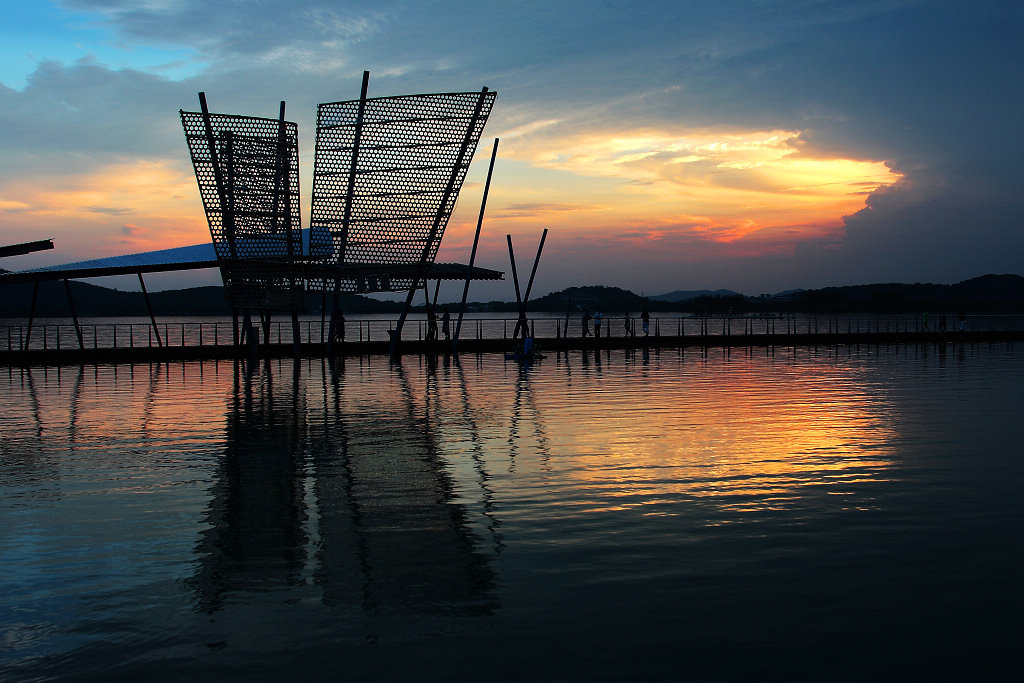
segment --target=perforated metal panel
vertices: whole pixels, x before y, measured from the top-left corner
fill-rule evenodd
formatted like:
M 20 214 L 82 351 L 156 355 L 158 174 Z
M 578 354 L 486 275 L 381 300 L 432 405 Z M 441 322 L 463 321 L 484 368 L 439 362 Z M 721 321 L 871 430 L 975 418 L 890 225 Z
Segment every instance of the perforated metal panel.
M 432 263 L 496 95 L 484 89 L 480 92 L 450 93 L 373 98 L 319 105 L 312 199 L 310 257 L 321 264 L 358 267 L 365 276 L 336 278 L 314 277 L 308 281 L 309 288 L 355 292 L 408 290 L 416 278 L 388 276 L 388 266 Z
M 229 303 L 234 307 L 285 310 L 298 310 L 303 304 L 301 273 L 293 266 L 303 260 L 300 217 L 297 124 L 274 119 L 180 111 L 182 121 Z

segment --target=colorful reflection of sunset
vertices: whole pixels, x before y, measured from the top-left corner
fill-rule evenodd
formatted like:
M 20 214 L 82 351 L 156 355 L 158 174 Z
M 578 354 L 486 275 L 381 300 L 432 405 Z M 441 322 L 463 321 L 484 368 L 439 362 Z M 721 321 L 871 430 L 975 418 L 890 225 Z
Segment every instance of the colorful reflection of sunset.
M 499 488 L 501 472 L 513 471 L 538 485 L 504 495 L 544 496 L 556 508 L 574 500 L 566 514 L 629 509 L 647 515 L 679 515 L 693 508 L 684 501 L 738 513 L 788 508 L 808 497 L 829 496 L 839 508 L 869 505 L 861 487 L 889 479 L 898 435 L 886 397 L 861 370 L 829 358 L 779 359 L 739 352 L 731 358 L 719 349 L 705 360 L 697 350 L 666 353 L 648 369 L 634 356 L 574 353 L 547 360 L 542 372 L 524 373 L 498 356 L 462 368 L 450 363 L 434 369 L 421 358 L 390 369 L 385 357 L 354 360 L 335 378 L 318 362 L 301 366 L 294 382 L 284 361 L 235 385 L 230 363 L 145 367 L 34 375 L 27 380 L 24 410 L 36 406 L 27 424 L 46 437 L 66 438 L 70 448 L 104 450 L 109 443 L 140 439 L 219 453 L 225 438 L 226 416 L 239 399 L 266 412 L 268 435 L 284 423 L 315 436 L 331 425 L 345 432 L 349 449 L 387 463 L 411 453 L 430 461 L 438 476 L 462 482 L 463 491 L 473 497 L 481 474 Z M 712 524 L 732 519 L 715 514 Z
M 617 357 L 598 371 L 592 360 L 584 370 L 575 360 L 571 388 L 556 399 L 572 417 L 548 421 L 551 453 L 558 453 L 557 468 L 570 470 L 595 492 L 594 504 L 601 509 L 639 508 L 647 514 L 675 514 L 672 507 L 660 505 L 682 496 L 704 499 L 723 509 L 773 509 L 786 506 L 805 495 L 837 495 L 837 506 L 852 485 L 885 479 L 896 434 L 885 400 L 870 393 L 858 373 L 827 364 L 805 363 L 778 368 L 744 360 L 714 364 L 713 368 L 680 367 L 677 374 L 655 374 L 642 379 L 621 373 Z M 550 415 L 558 409 L 539 396 L 536 400 L 539 415 Z

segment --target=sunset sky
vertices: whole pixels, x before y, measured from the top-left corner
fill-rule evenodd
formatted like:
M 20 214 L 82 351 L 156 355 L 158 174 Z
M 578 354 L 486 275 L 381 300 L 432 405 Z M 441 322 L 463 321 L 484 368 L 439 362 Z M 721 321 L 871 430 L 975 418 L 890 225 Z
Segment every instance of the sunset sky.
M 505 234 L 512 234 L 522 271 L 528 271 L 543 228 L 550 229 L 534 295 L 577 285 L 610 285 L 650 295 L 681 289 L 731 289 L 748 294 L 879 281 L 951 283 L 987 273 L 1022 273 L 1024 208 L 1024 4 L 1013 2 L 821 1 L 495 2 L 140 0 L 28 0 L 6 3 L 0 50 L 0 245 L 53 237 L 56 250 L 3 260 L 2 268 L 17 269 L 204 242 L 210 238 L 177 112 L 198 109 L 197 91 L 205 91 L 213 111 L 275 117 L 281 99 L 299 128 L 304 227 L 308 224 L 316 103 L 358 98 L 362 71 L 371 71 L 370 96 L 490 88 L 499 95 L 437 260 L 467 261 L 493 139 L 501 138 L 477 264 L 509 272 Z M 216 283 L 216 271 L 153 276 L 153 289 Z M 514 298 L 508 282 L 477 288 L 475 298 Z

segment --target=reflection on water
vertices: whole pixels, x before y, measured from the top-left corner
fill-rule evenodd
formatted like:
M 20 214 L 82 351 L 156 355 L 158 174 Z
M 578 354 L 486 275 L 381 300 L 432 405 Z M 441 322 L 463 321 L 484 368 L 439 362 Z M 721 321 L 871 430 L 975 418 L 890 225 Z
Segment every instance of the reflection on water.
M 0 678 L 132 675 L 270 678 L 301 667 L 317 678 L 342 671 L 353 677 L 594 680 L 644 674 L 667 678 L 685 651 L 691 674 L 784 676 L 842 662 L 829 678 L 857 678 L 904 665 L 916 671 L 996 671 L 1014 658 L 1022 605 L 1014 569 L 1021 556 L 1021 464 L 1005 450 L 1024 436 L 1014 412 L 1024 364 L 1011 348 L 909 347 L 592 351 L 555 354 L 528 368 L 492 355 L 406 359 L 401 365 L 380 356 L 327 361 L 215 362 L 4 371 L 0 379 L 8 399 L 0 408 L 0 559 L 7 570 L 0 585 L 8 600 L 0 615 Z
M 487 612 L 493 604 L 493 575 L 468 529 L 463 508 L 452 501 L 453 489 L 428 418 L 420 416 L 402 367 L 347 392 L 343 365 L 321 370 L 322 394 L 306 391 L 301 366 L 292 372 L 290 385 L 275 387 L 275 365 L 267 362 L 257 374 L 235 370 L 235 392 L 227 419 L 225 453 L 217 467 L 206 528 L 198 545 L 199 571 L 194 579 L 200 611 L 216 612 L 226 595 L 240 591 L 258 592 L 305 583 L 305 567 L 314 564 L 313 576 L 326 605 L 353 604 L 371 613 L 391 608 L 419 611 Z

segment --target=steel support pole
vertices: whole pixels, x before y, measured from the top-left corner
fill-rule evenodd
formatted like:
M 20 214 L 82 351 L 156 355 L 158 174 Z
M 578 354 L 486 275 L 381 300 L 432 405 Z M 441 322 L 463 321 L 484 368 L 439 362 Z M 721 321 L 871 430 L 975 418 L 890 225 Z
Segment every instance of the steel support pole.
M 79 348 L 84 350 L 84 342 L 82 332 L 80 327 L 76 309 L 70 287 L 69 280 L 65 277 L 64 282 L 65 288 L 71 312 L 76 334 L 79 344 Z
M 465 280 L 464 288 L 452 343 L 452 351 L 456 350 L 465 310 L 471 278 L 478 246 L 486 204 L 498 147 L 499 139 L 495 138 L 487 174 L 473 243 Z
M 364 118 L 368 92 L 369 71 L 364 71 L 362 80 L 360 98 L 354 130 L 353 144 L 342 224 L 342 237 L 336 264 L 341 267 L 344 263 L 354 194 L 355 179 L 358 163 Z M 327 340 L 327 354 L 332 353 L 335 334 L 335 316 L 340 303 L 340 281 L 335 279 L 334 290 L 332 300 L 332 310 L 331 323 Z
M 533 266 L 526 291 L 523 298 L 523 307 L 525 313 L 525 306 L 529 299 L 532 288 L 539 263 L 541 255 L 548 232 L 547 227 L 543 231 Z
M 520 327 L 520 322 L 525 315 L 525 311 L 523 305 L 521 296 L 512 242 L 511 235 L 507 235 L 507 241 L 515 291 L 517 306 L 519 313 L 519 318 L 514 329 L 513 339 L 517 338 Z
M 163 346 L 159 331 L 146 286 L 141 272 L 138 272 L 137 275 L 139 280 L 145 303 L 157 341 L 158 347 L 162 347 Z
M 31 301 L 26 334 L 24 342 L 24 351 L 28 351 L 30 342 L 34 318 L 37 302 L 39 286 L 39 280 L 35 280 L 33 288 L 33 292 Z
M 235 244 L 235 236 L 234 215 L 229 211 L 225 182 L 222 174 L 212 127 L 212 123 L 206 100 L 205 92 L 198 92 L 200 102 L 208 148 L 221 206 L 221 217 L 229 247 L 231 259 L 237 258 L 237 252 Z

